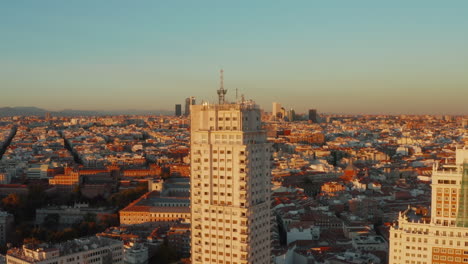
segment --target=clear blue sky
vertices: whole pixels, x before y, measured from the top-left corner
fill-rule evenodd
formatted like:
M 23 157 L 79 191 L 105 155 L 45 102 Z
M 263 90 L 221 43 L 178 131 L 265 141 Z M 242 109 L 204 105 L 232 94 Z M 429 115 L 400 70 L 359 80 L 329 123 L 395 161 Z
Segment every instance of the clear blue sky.
M 79 109 L 173 109 L 174 103 L 183 103 L 185 97 L 192 96 L 214 102 L 219 84 L 219 68 L 224 68 L 228 98 L 234 99 L 235 89 L 258 102 L 267 111 L 271 110 L 271 102 L 276 101 L 302 112 L 309 108 L 316 108 L 321 112 L 368 113 L 468 113 L 468 1 L 431 1 L 427 0 L 375 1 L 202 1 L 124 1 L 84 0 L 76 1 L 50 0 L 32 1 L 0 1 L 0 106 L 37 106 L 52 110 L 68 108 Z

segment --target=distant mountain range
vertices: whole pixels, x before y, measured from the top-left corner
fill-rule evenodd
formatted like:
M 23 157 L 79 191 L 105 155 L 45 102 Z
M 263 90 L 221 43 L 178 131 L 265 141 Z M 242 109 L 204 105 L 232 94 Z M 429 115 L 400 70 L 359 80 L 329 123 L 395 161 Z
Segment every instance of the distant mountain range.
M 45 114 L 49 112 L 53 116 L 62 116 L 66 117 L 75 116 L 95 116 L 118 115 L 170 115 L 174 113 L 172 111 L 164 110 L 126 110 L 104 111 L 76 110 L 67 109 L 60 111 L 50 111 L 43 109 L 35 107 L 0 107 L 0 117 L 13 116 L 45 116 Z

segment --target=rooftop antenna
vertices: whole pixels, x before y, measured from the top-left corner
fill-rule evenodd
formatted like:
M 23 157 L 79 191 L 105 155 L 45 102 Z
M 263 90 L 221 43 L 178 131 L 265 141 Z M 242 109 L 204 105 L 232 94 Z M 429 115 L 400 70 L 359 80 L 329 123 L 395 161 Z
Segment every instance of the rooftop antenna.
M 238 89 L 236 87 L 236 102 L 238 102 Z
M 225 102 L 225 95 L 227 92 L 228 91 L 224 89 L 224 79 L 223 74 L 224 72 L 222 68 L 220 71 L 220 88 L 217 92 L 219 99 L 219 104 L 224 104 Z

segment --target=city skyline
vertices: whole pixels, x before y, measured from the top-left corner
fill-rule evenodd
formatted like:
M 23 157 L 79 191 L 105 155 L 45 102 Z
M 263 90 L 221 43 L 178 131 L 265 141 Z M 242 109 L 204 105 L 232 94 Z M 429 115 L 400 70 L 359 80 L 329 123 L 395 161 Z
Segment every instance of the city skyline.
M 386 264 L 468 264 L 468 55 L 468 2 L 459 0 L 444 2 L 434 0 L 358 1 L 212 1 L 90 0 L 70 1 L 50 0 L 0 2 L 0 264 L 68 263 L 183 264 L 318 264 L 363 263 Z
M 212 1 L 192 3 L 166 3 L 143 1 L 138 6 L 121 1 L 113 1 L 111 6 L 103 2 L 83 1 L 76 3 L 49 1 L 27 4 L 15 1 L 0 4 L 0 29 L 2 33 L 0 51 L 0 107 L 34 106 L 53 111 L 65 109 L 89 110 L 158 109 L 172 110 L 175 104 L 183 104 L 184 98 L 196 95 L 198 101 L 217 101 L 211 92 L 219 88 L 218 70 L 225 68 L 225 86 L 228 100 L 234 101 L 236 92 L 256 100 L 263 109 L 271 112 L 271 102 L 278 102 L 303 114 L 311 107 L 323 113 L 376 114 L 468 114 L 468 109 L 463 107 L 464 100 L 468 95 L 468 80 L 466 76 L 468 52 L 464 47 L 468 45 L 468 37 L 464 34 L 468 21 L 465 12 L 467 3 L 455 0 L 449 4 L 432 1 L 377 3 L 368 0 L 358 3 L 321 3 L 299 2 L 295 5 L 288 3 L 221 3 Z

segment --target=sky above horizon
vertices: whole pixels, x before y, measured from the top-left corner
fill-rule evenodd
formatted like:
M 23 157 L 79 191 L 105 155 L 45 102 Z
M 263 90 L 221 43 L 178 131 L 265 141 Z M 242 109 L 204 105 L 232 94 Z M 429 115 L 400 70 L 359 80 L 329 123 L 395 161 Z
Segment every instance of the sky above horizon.
M 98 1 L 92 0 L 70 1 L 51 0 L 33 1 L 0 1 L 0 106 L 35 106 L 50 110 L 73 109 L 85 110 L 162 109 L 172 110 L 177 102 L 183 105 L 186 97 L 195 96 L 198 101 L 216 102 L 216 91 L 219 87 L 219 69 L 224 68 L 224 86 L 228 91 L 227 98 L 235 101 L 235 90 L 260 104 L 267 111 L 271 111 L 271 102 L 280 102 L 286 109 L 293 108 L 298 112 L 304 112 L 311 107 L 327 113 L 410 114 L 468 114 L 468 1 L 397 0 L 393 1 L 176 1 Z

